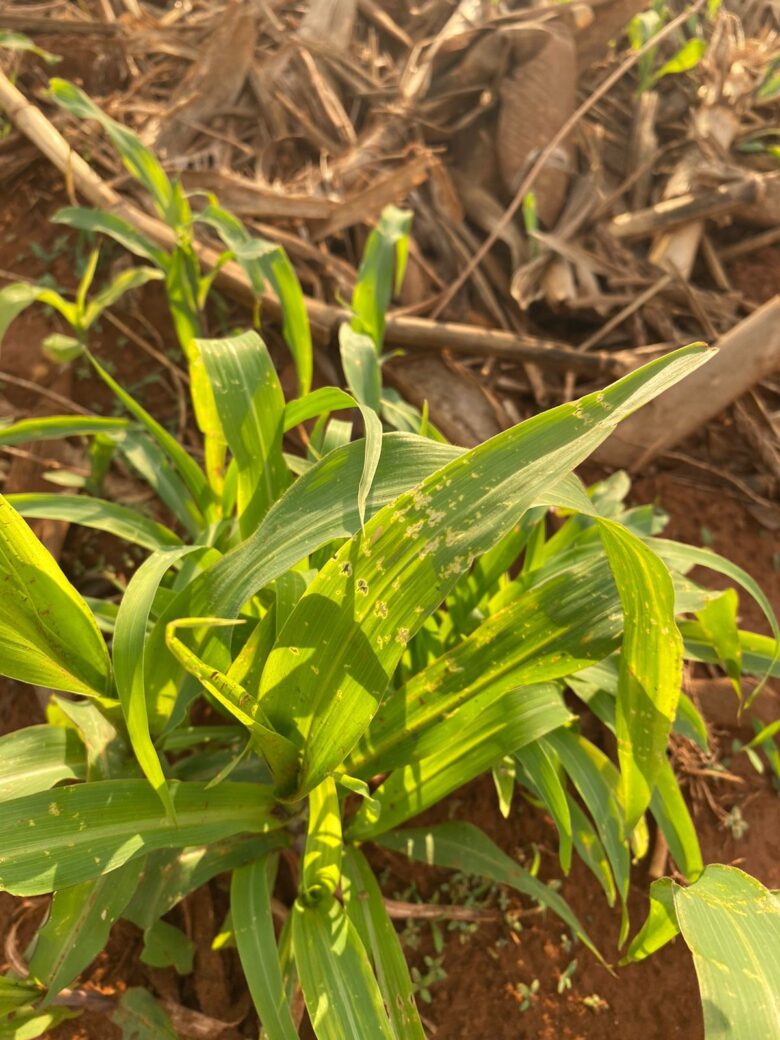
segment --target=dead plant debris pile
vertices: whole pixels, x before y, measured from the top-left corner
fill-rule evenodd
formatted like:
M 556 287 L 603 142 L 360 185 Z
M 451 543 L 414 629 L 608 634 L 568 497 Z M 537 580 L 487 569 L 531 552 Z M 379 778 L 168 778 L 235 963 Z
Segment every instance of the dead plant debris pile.
M 602 460 L 634 467 L 671 454 L 696 483 L 724 479 L 765 517 L 780 480 L 778 441 L 780 394 L 780 252 L 780 174 L 777 169 L 780 42 L 778 8 L 769 1 L 714 5 L 674 3 L 658 37 L 637 52 L 623 33 L 628 21 L 647 7 L 646 0 L 610 0 L 541 5 L 477 0 L 313 0 L 309 4 L 272 0 L 96 0 L 1 4 L 0 28 L 24 32 L 63 59 L 55 73 L 76 78 L 109 113 L 134 127 L 190 189 L 213 193 L 258 233 L 280 242 L 291 255 L 307 294 L 327 379 L 329 333 L 351 291 L 367 229 L 387 203 L 409 206 L 415 212 L 408 275 L 387 332 L 387 348 L 408 352 L 387 365 L 388 378 L 416 404 L 429 398 L 434 419 L 455 442 L 474 443 L 543 407 L 564 401 L 682 343 L 697 339 L 721 343 L 720 370 L 675 405 L 674 414 L 652 413 Z M 47 65 L 32 54 L 3 51 L 2 69 L 115 193 L 143 210 L 142 200 L 94 124 L 76 124 L 46 101 Z M 6 187 L 40 159 L 40 145 L 9 125 L 0 149 L 0 179 Z M 694 38 L 696 61 L 685 71 L 681 48 Z M 658 76 L 675 59 L 682 70 Z

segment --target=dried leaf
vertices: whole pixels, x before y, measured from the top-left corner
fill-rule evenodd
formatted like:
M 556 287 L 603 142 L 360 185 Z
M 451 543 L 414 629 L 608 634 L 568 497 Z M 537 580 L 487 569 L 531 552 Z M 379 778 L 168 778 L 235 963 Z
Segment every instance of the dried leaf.
M 513 194 L 539 151 L 561 127 L 574 110 L 576 98 L 576 73 L 575 50 L 572 37 L 563 30 L 548 33 L 546 45 L 529 61 L 517 66 L 500 87 L 501 102 L 497 130 L 496 144 L 500 171 L 506 190 Z M 570 158 L 569 148 L 564 145 L 552 158 L 535 186 L 537 209 L 540 220 L 549 228 L 553 225 L 564 203 L 569 181 L 568 167 Z
M 257 35 L 256 16 L 251 4 L 233 0 L 219 18 L 219 23 L 202 56 L 194 62 L 171 97 L 168 111 L 161 119 L 151 121 L 143 135 L 146 142 L 156 151 L 172 157 L 183 155 L 198 132 L 198 124 L 207 123 L 213 115 L 234 104 L 242 88 L 252 61 Z

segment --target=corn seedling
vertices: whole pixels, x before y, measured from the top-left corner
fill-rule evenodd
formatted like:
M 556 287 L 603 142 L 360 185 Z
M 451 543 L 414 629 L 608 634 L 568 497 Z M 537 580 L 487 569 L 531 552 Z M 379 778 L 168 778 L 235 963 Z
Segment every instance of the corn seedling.
M 61 436 L 107 437 L 159 494 L 171 517 L 168 525 L 94 495 L 15 495 L 0 499 L 0 674 L 53 690 L 47 722 L 0 737 L 0 889 L 23 898 L 53 893 L 49 912 L 26 953 L 28 975 L 13 970 L 0 980 L 4 1035 L 38 1037 L 69 1014 L 67 993 L 123 917 L 142 929 L 146 963 L 189 969 L 193 947 L 165 917 L 188 894 L 219 874 L 230 873 L 230 917 L 220 934 L 236 946 L 265 1038 L 297 1038 L 299 992 L 319 1040 L 424 1038 L 414 993 L 427 991 L 441 965 L 413 978 L 366 852 L 372 842 L 414 860 L 511 889 L 557 917 L 582 946 L 602 956 L 563 897 L 466 821 L 415 827 L 414 818 L 476 777 L 494 771 L 504 812 L 518 791 L 543 806 L 558 828 L 560 868 L 567 873 L 576 851 L 621 914 L 621 947 L 631 932 L 627 906 L 631 859 L 647 855 L 651 820 L 664 836 L 683 884 L 665 878 L 653 886 L 649 916 L 625 955 L 640 960 L 680 932 L 695 954 L 709 1036 L 758 1037 L 776 1032 L 780 988 L 776 896 L 733 867 L 704 866 L 694 827 L 666 753 L 673 732 L 707 747 L 706 726 L 681 687 L 682 660 L 720 664 L 730 677 L 778 675 L 778 625 L 763 592 L 745 572 L 712 552 L 661 538 L 664 517 L 652 507 L 627 508 L 628 479 L 620 473 L 586 491 L 573 472 L 624 418 L 707 361 L 710 351 L 696 344 L 658 359 L 600 391 L 533 417 L 468 452 L 411 432 L 384 432 L 372 404 L 336 388 L 309 390 L 305 353 L 299 352 L 300 396 L 286 402 L 267 349 L 257 332 L 206 340 L 191 326 L 190 355 L 203 372 L 191 389 L 211 409 L 203 437 L 225 446 L 219 483 L 91 357 L 89 361 L 128 411 L 127 419 L 60 417 L 27 420 L 0 428 L 0 445 Z M 118 598 L 86 602 L 24 522 L 33 516 L 61 519 L 106 531 L 149 552 Z M 318 458 L 294 459 L 283 451 L 284 430 L 337 409 L 362 407 L 366 438 L 324 437 Z M 733 595 L 703 590 L 686 575 L 699 564 L 727 576 L 761 604 L 775 637 L 739 630 Z M 176 1037 L 163 1008 L 145 991 L 129 990 L 113 1019 L 131 1037 L 141 1018 L 161 1037 Z M 377 358 L 388 296 L 374 285 L 354 305 L 356 328 Z M 280 852 L 297 870 L 297 895 L 277 939 L 272 908 Z M 253 265 L 260 250 L 211 202 L 206 215 L 236 255 Z M 614 760 L 587 738 L 580 720 L 590 712 L 617 738 Z M 175 308 L 180 288 L 169 271 L 186 263 L 183 254 L 155 258 Z M 80 210 L 70 223 L 127 238 L 101 216 Z M 287 329 L 305 327 L 303 304 L 291 293 L 284 302 Z M 172 188 L 170 220 L 179 220 L 186 199 Z M 766 726 L 751 744 L 765 748 L 777 729 Z M 384 269 L 398 270 L 399 231 Z M 83 101 L 56 87 L 74 111 Z M 735 982 L 723 986 L 724 963 Z M 157 167 L 142 170 L 156 185 Z
M 694 34 L 684 41 L 674 54 L 664 63 L 658 65 L 658 47 L 651 47 L 639 60 L 637 68 L 638 74 L 638 92 L 642 93 L 652 88 L 661 79 L 667 76 L 690 71 L 700 63 L 707 51 L 707 43 L 703 38 Z M 634 50 L 639 50 L 657 35 L 669 21 L 670 13 L 664 0 L 654 0 L 650 7 L 632 18 L 627 28 L 629 43 Z M 698 20 L 694 20 L 694 30 L 699 31 Z

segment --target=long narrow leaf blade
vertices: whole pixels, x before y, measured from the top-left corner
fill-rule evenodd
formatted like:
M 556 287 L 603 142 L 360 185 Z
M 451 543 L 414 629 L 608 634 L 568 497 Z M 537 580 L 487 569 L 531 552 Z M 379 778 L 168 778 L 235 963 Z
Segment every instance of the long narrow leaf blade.
M 333 896 L 328 896 L 313 906 L 304 906 L 299 899 L 293 907 L 292 938 L 294 955 L 307 1008 L 318 1040 L 344 1040 L 348 1038 L 370 1038 L 374 1040 L 395 1040 L 386 1014 L 379 987 L 358 934 L 341 906 Z
M 379 885 L 363 853 L 358 848 L 349 848 L 345 853 L 343 864 L 343 885 L 345 892 L 345 908 L 350 919 L 357 929 L 364 947 L 370 954 L 384 1000 L 397 1040 L 425 1040 L 425 1035 L 415 1001 L 414 989 L 398 935 L 387 913 Z
M 235 938 L 245 977 L 263 1028 L 272 1040 L 297 1040 L 298 1036 L 286 999 L 271 911 L 271 901 L 275 861 L 272 857 L 264 857 L 233 871 L 230 898 Z
M 48 999 L 52 999 L 61 990 L 70 984 L 91 962 L 105 946 L 111 928 L 130 900 L 138 884 L 143 863 L 141 859 L 127 863 L 108 875 L 56 892 L 52 900 L 47 920 L 36 936 L 34 951 L 29 963 L 30 974 L 49 990 Z
M 0 804 L 0 844 L 4 861 L 0 864 L 0 890 L 19 895 L 35 895 L 61 889 L 108 873 L 135 857 L 157 849 L 183 847 L 218 841 L 239 833 L 264 833 L 281 826 L 282 821 L 271 814 L 274 804 L 271 789 L 258 784 L 226 782 L 211 789 L 201 782 L 171 783 L 169 789 L 176 813 L 176 823 L 162 812 L 159 799 L 146 781 L 124 779 L 66 786 L 54 792 L 40 792 Z
M 289 479 L 282 453 L 282 437 L 284 398 L 274 365 L 264 344 L 255 332 L 247 332 L 242 335 L 215 340 L 196 339 L 209 378 L 224 434 L 238 469 L 238 513 L 241 532 L 245 537 L 253 532 L 265 513 L 285 489 Z
M 183 546 L 159 551 L 148 558 L 136 572 L 128 585 L 118 611 L 115 624 L 113 648 L 116 685 L 134 752 L 146 776 L 168 811 L 172 813 L 172 804 L 167 792 L 166 781 L 160 760 L 150 736 L 145 683 L 146 663 L 145 647 L 147 626 L 152 606 L 162 579 L 171 565 L 194 551 L 202 551 L 202 547 Z
M 124 430 L 128 427 L 128 420 L 97 417 L 67 416 L 48 416 L 39 418 L 24 419 L 6 426 L 0 425 L 0 445 L 12 445 L 65 437 L 109 433 Z
M 84 495 L 37 493 L 21 493 L 8 496 L 7 500 L 24 518 L 60 520 L 103 531 L 153 551 L 161 548 L 180 545 L 181 538 L 164 525 L 152 520 L 135 510 L 113 502 Z
M 8 734 L 0 738 L 0 802 L 41 791 L 48 790 L 62 780 L 84 779 L 86 772 L 86 749 L 72 729 L 49 725 L 34 725 Z
M 681 932 L 693 955 L 701 993 L 706 1040 L 755 1040 L 780 1035 L 780 900 L 755 879 L 733 867 L 710 864 L 696 883 L 687 888 L 673 885 L 674 906 Z
M 364 802 L 347 832 L 352 840 L 363 840 L 396 826 L 441 800 L 454 790 L 489 769 L 504 756 L 566 724 L 571 718 L 556 687 L 550 683 L 514 691 L 495 702 L 467 723 L 459 719 L 469 704 L 426 734 L 429 755 L 391 773 L 374 793 L 374 799 L 382 805 L 378 818 L 372 803 Z
M 0 582 L 3 591 L 0 597 L 0 643 L 3 649 L 0 659 L 0 672 L 8 677 L 68 692 L 86 695 L 106 695 L 110 692 L 111 672 L 107 649 L 89 608 L 68 581 L 49 552 L 38 540 L 16 511 L 0 495 Z
M 682 675 L 682 641 L 674 618 L 674 592 L 671 577 L 661 560 L 641 540 L 616 522 L 599 519 L 601 538 L 608 556 L 623 607 L 624 625 L 617 703 L 616 726 L 626 833 L 630 834 L 649 804 L 676 714 Z

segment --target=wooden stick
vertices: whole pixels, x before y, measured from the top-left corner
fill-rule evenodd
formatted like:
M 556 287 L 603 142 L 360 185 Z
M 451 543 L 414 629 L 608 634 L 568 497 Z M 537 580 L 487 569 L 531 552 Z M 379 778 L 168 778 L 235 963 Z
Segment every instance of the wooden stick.
M 389 344 L 424 350 L 450 350 L 456 353 L 486 354 L 514 361 L 532 361 L 542 366 L 578 371 L 586 374 L 615 376 L 627 371 L 624 363 L 607 353 L 584 355 L 571 347 L 534 337 L 390 314 L 386 327 L 386 339 Z M 37 107 L 29 102 L 4 74 L 0 71 L 0 105 L 14 123 L 66 177 L 66 182 L 81 193 L 91 204 L 118 215 L 164 249 L 171 250 L 175 244 L 175 235 L 168 226 L 122 198 L 85 162 Z M 315 336 L 326 341 L 340 324 L 351 316 L 344 309 L 306 296 L 305 305 Z M 234 299 L 251 307 L 257 300 L 246 274 L 237 263 L 229 262 L 219 270 L 215 283 Z M 194 247 L 202 266 L 213 269 L 220 256 L 219 250 L 196 241 Z M 281 306 L 275 297 L 264 295 L 261 301 L 264 313 L 275 321 L 281 320 Z
M 744 203 L 756 202 L 762 193 L 762 177 L 748 177 L 729 184 L 720 185 L 716 189 L 696 194 L 689 192 L 660 202 L 653 206 L 630 213 L 620 214 L 611 221 L 609 229 L 614 236 L 621 239 L 645 237 L 672 226 L 691 220 L 702 220 L 729 212 Z
M 398 346 L 406 346 L 421 350 L 439 350 L 446 349 L 458 354 L 485 355 L 513 361 L 522 360 L 534 362 L 545 367 L 563 370 L 570 368 L 583 372 L 613 376 L 625 374 L 628 369 L 624 360 L 606 352 L 582 354 L 572 348 L 549 341 L 512 332 L 486 329 L 455 323 L 436 322 L 412 317 L 394 317 L 390 314 L 386 328 L 386 340 Z M 589 366 L 581 363 L 592 358 L 596 364 Z
M 703 219 L 693 219 L 655 236 L 648 257 L 650 262 L 663 269 L 675 271 L 686 281 L 690 277 L 704 230 Z M 727 153 L 739 128 L 739 119 L 733 109 L 725 105 L 705 106 L 695 114 L 693 122 L 698 138 L 711 143 L 723 153 Z M 701 151 L 696 144 L 682 158 L 670 177 L 664 193 L 665 198 L 671 199 L 689 191 L 703 157 Z
M 3 29 L 12 29 L 32 33 L 57 34 L 91 34 L 105 36 L 115 36 L 122 33 L 122 26 L 118 23 L 99 22 L 94 20 L 84 20 L 36 17 L 18 13 L 3 13 L 2 18 Z
M 776 296 L 727 333 L 717 342 L 718 354 L 695 372 L 624 422 L 594 454 L 596 460 L 606 465 L 639 470 L 658 454 L 669 449 L 699 429 L 757 383 L 780 368 L 780 296 Z

